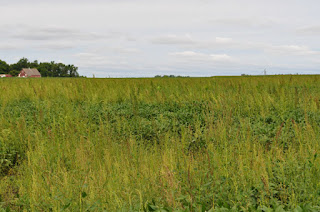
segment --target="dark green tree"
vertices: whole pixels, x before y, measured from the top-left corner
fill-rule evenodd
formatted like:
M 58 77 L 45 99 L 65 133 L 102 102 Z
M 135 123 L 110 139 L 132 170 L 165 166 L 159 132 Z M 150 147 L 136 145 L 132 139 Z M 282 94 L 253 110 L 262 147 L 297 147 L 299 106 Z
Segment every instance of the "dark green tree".
M 27 58 L 23 58 L 21 59 L 16 63 L 10 65 L 10 71 L 14 71 L 13 70 L 17 71 L 21 71 L 22 68 L 31 68 L 30 65 L 29 60 Z
M 0 60 L 0 74 L 8 74 L 9 72 L 9 70 L 10 66 L 4 61 Z
M 62 63 L 56 63 L 52 61 L 53 62 L 47 63 L 47 62 L 39 64 L 38 69 L 42 76 L 45 77 L 79 77 L 78 71 L 77 73 L 78 68 L 73 65 L 66 65 Z
M 73 65 L 66 65 L 62 63 L 55 63 L 54 61 L 48 62 L 42 62 L 40 63 L 36 60 L 32 62 L 31 62 L 26 58 L 22 58 L 16 63 L 9 65 L 5 63 L 6 62 L 0 60 L 0 73 L 9 73 L 14 76 L 17 76 L 23 68 L 37 68 L 43 77 L 79 77 L 78 71 L 77 73 L 78 68 Z

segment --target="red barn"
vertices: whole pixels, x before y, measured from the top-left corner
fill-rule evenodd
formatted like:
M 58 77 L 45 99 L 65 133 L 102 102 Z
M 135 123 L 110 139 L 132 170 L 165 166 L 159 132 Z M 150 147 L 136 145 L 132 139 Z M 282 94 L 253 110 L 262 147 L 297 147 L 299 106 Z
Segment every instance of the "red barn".
M 34 69 L 28 68 L 23 68 L 19 74 L 18 77 L 41 77 L 41 75 L 37 69 L 33 68 Z

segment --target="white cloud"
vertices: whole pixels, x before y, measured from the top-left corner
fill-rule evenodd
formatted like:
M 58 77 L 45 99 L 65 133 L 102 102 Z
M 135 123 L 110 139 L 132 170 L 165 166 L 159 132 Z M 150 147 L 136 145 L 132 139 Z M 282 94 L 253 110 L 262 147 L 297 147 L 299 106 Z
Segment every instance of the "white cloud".
M 225 44 L 231 43 L 233 40 L 232 38 L 218 37 L 215 38 L 216 42 L 216 43 Z
M 177 56 L 188 57 L 201 57 L 205 56 L 205 54 L 193 52 L 194 51 L 185 51 L 183 52 L 179 52 L 169 53 L 169 55 Z
M 172 35 L 168 35 L 157 37 L 152 39 L 152 43 L 157 44 L 175 45 L 192 45 L 196 44 L 196 41 L 193 40 L 189 34 L 187 34 L 183 36 Z
M 192 51 L 182 51 L 184 52 L 179 52 L 169 53 L 170 56 L 175 56 L 183 59 L 187 61 L 193 60 L 207 62 L 232 62 L 233 60 L 234 59 L 230 56 L 226 54 L 210 54 L 200 53 Z
M 228 62 L 232 61 L 233 58 L 230 56 L 226 54 L 210 54 L 210 58 L 211 57 L 213 61 L 228 61 Z
M 315 51 L 306 46 L 292 45 L 281 45 L 277 46 L 271 45 L 269 46 L 267 46 L 266 51 L 272 53 L 272 54 L 287 55 L 307 56 L 315 55 L 317 56 L 320 56 L 320 51 Z
M 206 48 L 210 49 L 217 48 L 223 48 L 227 46 L 235 46 L 239 44 L 236 42 L 231 38 L 227 37 L 211 37 L 204 39 L 195 39 L 189 34 L 185 34 L 187 35 L 168 35 L 155 37 L 151 40 L 152 44 L 159 45 L 164 45 L 179 46 L 184 47 L 203 48 L 201 49 Z

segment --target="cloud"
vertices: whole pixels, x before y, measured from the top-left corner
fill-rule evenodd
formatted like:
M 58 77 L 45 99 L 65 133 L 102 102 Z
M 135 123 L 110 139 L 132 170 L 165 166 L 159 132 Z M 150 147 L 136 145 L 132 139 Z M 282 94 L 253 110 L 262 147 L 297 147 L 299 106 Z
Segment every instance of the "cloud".
M 62 27 L 51 26 L 43 27 L 35 27 L 26 26 L 22 27 L 20 27 L 17 31 L 13 32 L 11 36 L 14 38 L 18 39 L 29 40 L 95 40 L 105 38 L 106 36 L 93 32 L 83 32 L 79 30 Z
M 233 38 L 227 37 L 216 37 L 212 39 L 204 40 L 205 39 L 200 40 L 192 39 L 190 35 L 188 37 L 189 39 L 187 41 L 185 36 L 180 36 L 175 35 L 170 37 L 170 39 L 163 39 L 162 42 L 156 42 L 156 44 L 162 44 L 167 45 L 178 46 L 186 48 L 191 48 L 200 50 L 203 49 L 218 51 L 241 51 L 244 53 L 248 51 L 252 51 L 263 52 L 274 55 L 282 55 L 305 56 L 320 55 L 320 51 L 316 51 L 305 45 L 296 45 L 292 44 L 280 45 L 275 45 L 271 43 L 263 42 L 257 42 L 245 40 L 238 40 Z M 188 56 L 196 56 L 200 57 L 199 53 L 192 52 L 188 51 L 183 51 L 185 52 L 180 52 L 171 54 Z
M 0 50 L 15 50 L 21 48 L 21 46 L 17 45 L 10 44 L 6 43 L 0 43 Z
M 262 27 L 274 27 L 276 24 L 277 26 L 277 21 L 270 19 L 264 19 L 260 20 L 260 18 L 255 17 L 245 18 L 241 18 L 237 17 L 239 18 L 221 18 L 209 20 L 209 23 L 216 25 L 219 25 L 231 27 L 253 28 Z
M 34 45 L 33 49 L 34 48 L 36 48 L 42 50 L 56 51 L 57 50 L 64 50 L 76 48 L 76 44 L 75 43 L 65 42 L 45 42 L 43 43 Z
M 188 57 L 201 57 L 205 56 L 205 54 L 193 52 L 194 51 L 185 51 L 183 52 L 179 52 L 169 53 L 169 55 L 177 56 Z
M 230 56 L 226 54 L 210 54 L 209 56 L 211 57 L 213 61 L 227 61 L 229 62 L 233 60 L 234 59 Z
M 98 68 L 98 67 L 102 68 L 115 69 L 130 69 L 130 64 L 123 58 L 108 56 L 92 53 L 78 53 L 73 56 L 76 58 L 78 64 L 83 67 L 87 68 L 91 68 L 93 67 Z
M 317 26 L 313 26 L 300 28 L 295 31 L 299 34 L 306 35 L 320 35 L 320 27 L 319 25 Z
M 102 53 L 105 52 L 110 52 L 118 54 L 136 54 L 141 53 L 141 50 L 137 48 L 125 47 L 118 46 L 116 47 L 106 47 L 95 49 L 94 51 Z
M 85 67 L 96 66 L 107 66 L 111 64 L 113 64 L 111 60 L 107 57 L 105 56 L 92 53 L 78 53 L 73 56 L 78 60 L 78 63 Z
M 299 67 L 302 71 L 303 64 L 308 64 L 307 68 L 311 70 L 319 67 L 319 56 L 320 46 L 317 35 L 320 35 L 319 14 L 318 10 L 320 3 L 315 1 L 308 1 L 288 0 L 278 1 L 274 0 L 259 2 L 252 0 L 244 0 L 240 2 L 236 0 L 225 1 L 197 0 L 174 1 L 168 0 L 159 1 L 141 0 L 80 0 L 76 2 L 69 0 L 32 0 L 28 1 L 16 0 L 2 0 L 0 7 L 0 19 L 5 21 L 0 24 L 0 57 L 14 63 L 15 58 L 23 56 L 33 59 L 63 60 L 67 63 L 72 63 L 79 67 L 79 72 L 85 75 L 95 70 L 107 73 L 103 76 L 119 71 L 128 76 L 148 74 L 152 72 L 171 71 L 176 73 L 181 71 L 180 75 L 194 74 L 199 75 L 221 73 L 227 69 L 229 73 L 242 74 L 243 70 L 252 71 L 259 70 L 267 64 L 271 64 L 279 70 Z
M 215 39 L 216 43 L 221 44 L 227 44 L 232 43 L 233 39 L 232 38 L 220 37 L 216 37 Z
M 244 49 L 242 50 L 251 49 L 261 49 L 268 45 L 268 44 L 260 42 L 248 41 L 247 39 L 245 40 L 241 40 L 235 39 L 231 37 L 219 37 L 221 36 L 206 38 L 208 39 L 194 39 L 191 35 L 187 34 L 189 35 L 180 36 L 176 35 L 164 36 L 159 36 L 152 39 L 152 44 L 159 45 L 164 45 L 181 47 L 197 49 L 221 50 L 232 49 Z
M 193 45 L 197 43 L 197 42 L 193 40 L 189 34 L 187 34 L 183 36 L 172 35 L 168 35 L 157 37 L 152 39 L 152 43 L 157 44 L 175 45 Z
M 222 48 L 229 46 L 234 46 L 238 44 L 231 38 L 227 37 L 215 37 L 208 39 L 195 39 L 189 34 L 188 34 L 180 36 L 178 35 L 170 35 L 160 36 L 156 37 L 151 40 L 152 44 L 159 45 L 163 45 L 176 46 L 202 49 L 207 48 L 205 49 Z
M 273 54 L 283 55 L 287 55 L 306 56 L 310 56 L 315 55 L 320 56 L 320 51 L 315 51 L 306 46 L 292 45 L 266 45 L 265 51 L 269 52 Z
M 226 54 L 210 54 L 200 53 L 192 51 L 182 51 L 184 52 L 179 52 L 169 53 L 170 56 L 174 56 L 187 60 L 199 61 L 208 62 L 232 62 L 233 60 L 234 59 L 230 56 Z

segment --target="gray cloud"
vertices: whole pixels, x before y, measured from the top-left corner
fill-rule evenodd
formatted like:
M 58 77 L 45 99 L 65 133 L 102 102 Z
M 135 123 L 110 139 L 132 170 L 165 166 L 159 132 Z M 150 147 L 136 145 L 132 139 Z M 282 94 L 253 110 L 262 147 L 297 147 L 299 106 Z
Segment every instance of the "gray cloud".
M 15 50 L 21 48 L 17 45 L 5 43 L 0 43 L 0 50 L 6 51 L 11 50 Z
M 273 27 L 279 24 L 274 20 L 270 19 L 266 19 L 260 20 L 255 17 L 252 17 L 248 18 L 233 18 L 217 19 L 209 20 L 209 23 L 215 25 L 226 26 L 239 28 L 240 27 L 250 28 L 267 27 Z
M 95 71 L 100 76 L 116 75 L 121 76 L 148 75 L 176 73 L 183 75 L 218 75 L 223 73 L 240 74 L 245 70 L 254 73 L 258 72 L 265 67 L 274 67 L 274 71 L 283 72 L 293 69 L 297 71 L 316 70 L 319 65 L 319 57 L 320 45 L 318 39 L 320 29 L 318 21 L 320 17 L 318 10 L 320 2 L 310 0 L 302 1 L 298 0 L 268 1 L 244 0 L 215 1 L 205 0 L 165 0 L 161 1 L 149 0 L 94 0 L 90 1 L 80 0 L 76 2 L 69 0 L 33 0 L 27 1 L 17 0 L 11 1 L 3 0 L 0 5 L 0 19 L 4 20 L 0 27 L 0 57 L 12 62 L 22 56 L 32 59 L 62 60 L 66 63 L 72 63 L 78 66 L 81 74 L 90 75 Z
M 76 44 L 67 42 L 45 42 L 45 43 L 34 45 L 35 48 L 42 50 L 49 50 L 51 51 L 64 50 L 76 48 Z
M 297 31 L 297 33 L 301 34 L 310 35 L 320 35 L 320 25 L 318 26 L 314 26 L 299 28 Z
M 188 35 L 180 36 L 174 35 L 170 35 L 160 36 L 152 39 L 152 43 L 156 44 L 177 45 L 193 45 L 197 43 L 197 41 L 193 40 L 190 35 L 186 34 Z
M 283 45 L 275 46 L 269 45 L 271 46 L 267 46 L 266 51 L 270 51 L 272 53 L 285 55 L 289 55 L 306 56 L 310 56 L 314 55 L 316 56 L 320 56 L 320 51 L 315 51 L 306 46 L 292 45 Z
M 17 31 L 12 32 L 12 37 L 17 39 L 30 40 L 94 40 L 101 39 L 107 37 L 97 33 L 91 32 L 85 32 L 78 30 L 68 28 L 64 27 L 49 26 L 45 27 L 35 27 L 25 26 L 23 27 L 19 27 Z

